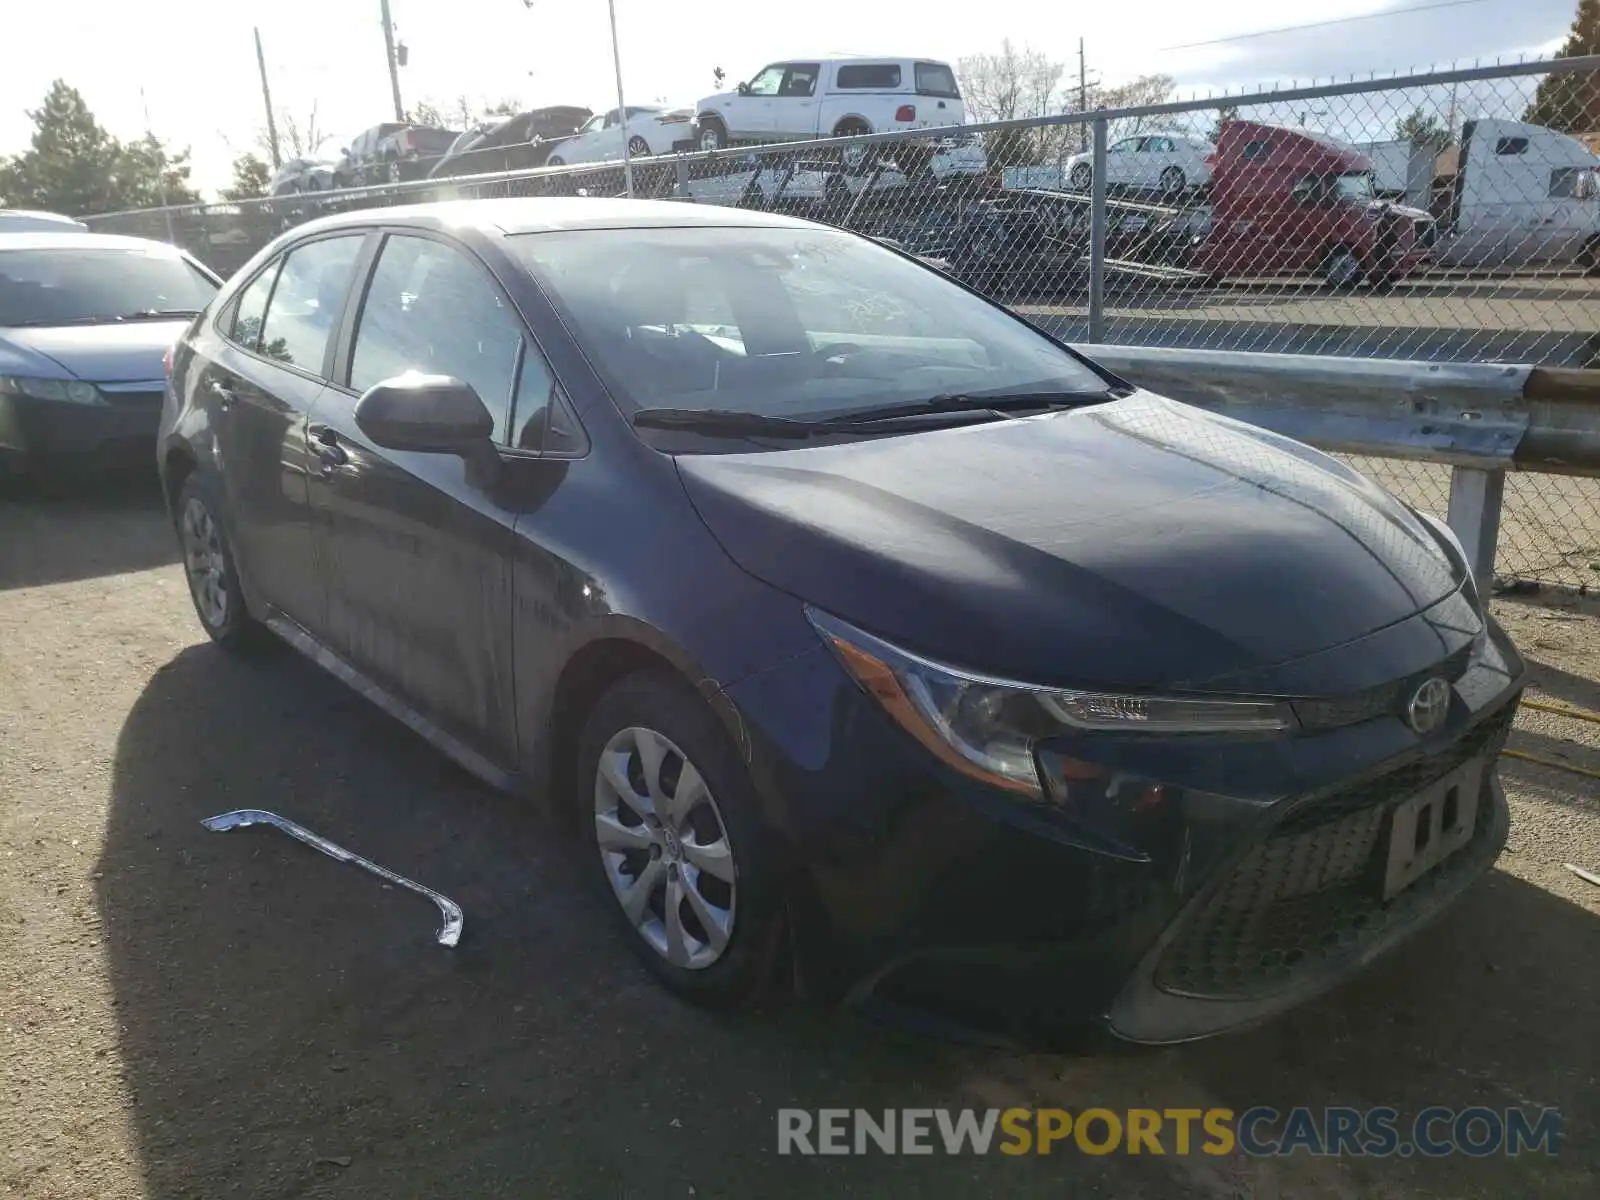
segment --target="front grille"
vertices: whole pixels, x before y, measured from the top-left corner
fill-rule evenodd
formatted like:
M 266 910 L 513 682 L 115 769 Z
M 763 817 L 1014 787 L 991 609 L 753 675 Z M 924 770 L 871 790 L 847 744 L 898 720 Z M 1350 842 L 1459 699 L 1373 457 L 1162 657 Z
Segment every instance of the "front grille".
M 1515 714 L 1513 703 L 1443 750 L 1297 808 L 1231 870 L 1227 878 L 1194 909 L 1157 967 L 1155 982 L 1164 990 L 1208 998 L 1257 999 L 1282 990 L 1302 974 L 1352 950 L 1427 908 L 1440 888 L 1479 866 L 1490 847 L 1493 813 L 1486 787 L 1472 841 L 1385 905 L 1381 896 L 1387 817 L 1398 803 L 1479 754 L 1498 754 Z

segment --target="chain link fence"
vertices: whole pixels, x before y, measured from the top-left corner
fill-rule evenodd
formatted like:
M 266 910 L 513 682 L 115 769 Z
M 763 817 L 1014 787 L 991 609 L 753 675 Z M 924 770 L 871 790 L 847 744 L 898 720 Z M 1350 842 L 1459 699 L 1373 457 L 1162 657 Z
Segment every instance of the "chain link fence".
M 582 165 L 564 161 L 568 143 L 535 140 L 526 150 L 548 168 L 463 177 L 449 158 L 425 165 L 432 177 L 410 183 L 93 217 L 92 228 L 175 241 L 220 272 L 232 272 L 277 235 L 313 217 L 360 208 L 455 199 L 545 195 L 636 196 L 784 212 L 853 229 L 920 257 L 1068 341 L 1457 362 L 1504 362 L 1600 368 L 1600 157 L 1600 57 L 1482 68 L 1202 99 L 1023 121 L 756 145 Z M 1508 482 L 1498 569 L 1503 576 L 1575 587 L 1600 587 L 1600 481 L 1530 473 Z M 1367 458 L 1359 466 L 1411 501 L 1442 513 L 1449 490 L 1446 468 Z

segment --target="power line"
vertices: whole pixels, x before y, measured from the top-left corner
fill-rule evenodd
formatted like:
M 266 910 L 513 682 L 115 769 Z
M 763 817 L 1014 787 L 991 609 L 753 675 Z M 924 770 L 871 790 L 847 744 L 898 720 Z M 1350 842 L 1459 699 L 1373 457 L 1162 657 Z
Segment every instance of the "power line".
M 1158 52 L 1204 47 L 1298 31 L 1340 25 L 1360 21 L 1384 18 L 1405 14 L 1443 9 L 1481 3 L 1486 0 L 1442 0 L 1442 2 L 1432 3 L 1350 16 L 1290 26 L 1159 48 Z

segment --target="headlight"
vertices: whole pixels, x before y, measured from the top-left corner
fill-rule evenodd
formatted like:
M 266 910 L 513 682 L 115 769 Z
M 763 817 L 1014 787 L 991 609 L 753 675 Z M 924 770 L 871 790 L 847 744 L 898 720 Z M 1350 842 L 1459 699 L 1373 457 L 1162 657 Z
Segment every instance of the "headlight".
M 1072 731 L 1185 734 L 1283 732 L 1296 724 L 1288 704 L 1271 700 L 1152 696 L 1050 689 L 978 675 L 930 661 L 899 649 L 836 618 L 808 607 L 806 614 L 851 676 L 881 703 L 896 722 L 948 765 L 984 782 L 1036 799 L 1044 797 L 1033 750 L 1040 740 Z
M 105 403 L 103 397 L 95 385 L 82 381 L 6 376 L 0 376 L 0 394 L 11 394 L 40 400 L 92 405 Z

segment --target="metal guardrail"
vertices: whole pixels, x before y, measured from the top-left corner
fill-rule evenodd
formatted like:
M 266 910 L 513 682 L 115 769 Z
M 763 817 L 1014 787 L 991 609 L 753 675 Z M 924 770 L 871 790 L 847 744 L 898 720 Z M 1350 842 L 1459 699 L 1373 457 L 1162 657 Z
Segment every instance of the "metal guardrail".
M 1461 540 L 1481 586 L 1486 590 L 1494 580 L 1509 471 L 1600 478 L 1600 371 L 1555 371 L 1522 365 L 1445 364 L 1091 344 L 1076 348 L 1132 383 L 1177 400 L 1251 423 L 1331 452 L 1436 465 L 1450 470 L 1446 519 Z

